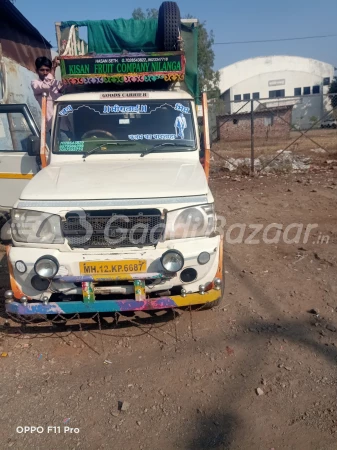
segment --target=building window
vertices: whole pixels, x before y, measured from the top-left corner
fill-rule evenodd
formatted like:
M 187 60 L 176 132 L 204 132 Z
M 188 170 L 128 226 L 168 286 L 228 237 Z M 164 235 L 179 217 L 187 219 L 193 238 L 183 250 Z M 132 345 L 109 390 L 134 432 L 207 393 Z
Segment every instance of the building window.
M 285 91 L 284 89 L 282 90 L 277 90 L 269 91 L 269 98 L 274 98 L 285 97 Z
M 260 97 L 260 93 L 258 92 L 256 92 L 252 94 L 253 99 L 254 99 L 258 100 Z
M 250 100 L 250 94 L 243 94 L 243 100 Z
M 330 85 L 330 77 L 327 77 L 323 78 L 323 85 L 325 86 Z
M 319 94 L 320 92 L 320 86 L 318 85 L 317 85 L 313 86 L 313 88 L 312 93 L 315 94 Z
M 303 94 L 306 95 L 310 95 L 311 91 L 311 88 L 309 87 L 304 87 L 303 90 Z
M 241 94 L 239 95 L 234 95 L 234 101 L 236 102 L 241 101 Z
M 269 115 L 271 116 L 264 117 L 264 125 L 267 126 L 273 126 L 274 122 L 274 120 L 272 119 L 274 119 L 273 115 Z
M 295 88 L 294 91 L 294 96 L 301 96 L 302 93 L 302 89 L 300 88 Z

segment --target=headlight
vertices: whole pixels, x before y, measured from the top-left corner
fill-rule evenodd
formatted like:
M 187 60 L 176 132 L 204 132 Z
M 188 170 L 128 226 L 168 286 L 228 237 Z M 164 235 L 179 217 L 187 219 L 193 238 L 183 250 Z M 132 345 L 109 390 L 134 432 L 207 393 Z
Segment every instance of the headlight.
M 50 279 L 54 277 L 57 273 L 59 269 L 59 264 L 56 258 L 52 256 L 48 255 L 46 255 L 41 257 L 35 262 L 34 269 L 37 275 L 38 275 L 42 278 L 46 279 L 46 278 Z
M 179 251 L 173 250 L 169 250 L 162 255 L 161 262 L 165 270 L 172 273 L 175 273 L 179 271 L 183 268 L 184 264 L 184 260 L 183 256 Z
M 59 216 L 47 213 L 28 210 L 12 209 L 12 218 L 11 229 L 13 238 L 15 242 L 52 244 L 59 244 L 64 242 L 64 238 L 61 231 L 61 220 Z
M 167 220 L 165 232 L 165 240 L 174 239 L 199 237 L 208 236 L 214 231 L 215 223 L 216 223 L 215 219 L 214 204 L 209 204 L 207 205 L 197 206 L 170 212 L 167 215 Z

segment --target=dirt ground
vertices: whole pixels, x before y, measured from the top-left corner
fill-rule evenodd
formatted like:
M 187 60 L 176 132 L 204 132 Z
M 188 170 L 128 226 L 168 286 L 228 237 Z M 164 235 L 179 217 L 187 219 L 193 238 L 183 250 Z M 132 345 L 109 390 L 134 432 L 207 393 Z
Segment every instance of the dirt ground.
M 271 154 L 274 155 L 278 151 L 286 148 L 296 154 L 309 157 L 318 162 L 337 158 L 337 129 L 314 129 L 307 131 L 305 130 L 301 132 L 297 131 L 291 131 L 288 138 L 283 139 L 279 138 L 255 137 L 255 157 L 266 156 Z M 237 158 L 246 157 L 250 157 L 251 151 L 251 140 L 230 141 L 221 140 L 213 145 L 214 150 L 223 153 L 224 156 Z
M 174 449 L 283 450 L 337 450 L 337 440 L 337 222 L 336 217 L 337 169 L 305 175 L 267 176 L 256 178 L 232 176 L 219 172 L 212 177 L 211 185 L 216 198 L 217 212 L 227 218 L 225 255 L 226 273 L 226 292 L 222 305 L 211 311 L 180 311 L 149 317 L 144 314 L 132 320 L 126 319 L 117 327 L 86 324 L 62 329 L 40 326 L 20 328 L 13 322 L 5 327 L 5 319 L 1 317 L 1 350 L 9 355 L 0 358 L 1 374 L 1 448 L 26 449 L 117 449 L 170 450 Z M 262 231 L 258 236 L 260 244 L 234 244 L 237 229 L 229 233 L 228 226 L 236 223 L 268 225 L 275 222 L 286 226 L 293 223 L 316 224 L 307 242 L 270 244 L 262 242 Z M 43 433 L 17 433 L 17 427 L 43 426 Z M 5 258 L 0 263 L 2 290 L 8 287 Z M 65 432 L 64 427 L 79 428 L 78 432 Z M 119 411 L 119 402 L 123 402 L 123 411 Z

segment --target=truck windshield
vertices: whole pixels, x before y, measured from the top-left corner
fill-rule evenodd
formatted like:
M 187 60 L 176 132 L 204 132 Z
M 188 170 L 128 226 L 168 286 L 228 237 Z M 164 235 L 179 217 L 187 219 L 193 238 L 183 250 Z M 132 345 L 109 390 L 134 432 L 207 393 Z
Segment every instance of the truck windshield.
M 59 103 L 57 110 L 57 117 L 56 121 L 53 152 L 60 154 L 84 154 L 94 149 L 96 154 L 138 153 L 142 154 L 158 144 L 171 143 L 175 145 L 157 145 L 155 152 L 182 152 L 191 151 L 197 149 L 191 102 L 186 100 L 137 100 L 133 101 L 85 102 Z

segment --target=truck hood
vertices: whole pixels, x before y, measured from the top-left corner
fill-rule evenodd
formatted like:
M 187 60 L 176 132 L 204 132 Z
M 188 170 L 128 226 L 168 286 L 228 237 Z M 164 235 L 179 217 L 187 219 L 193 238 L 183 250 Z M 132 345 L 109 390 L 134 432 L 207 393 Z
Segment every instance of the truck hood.
M 20 196 L 21 200 L 87 200 L 110 199 L 128 199 L 178 197 L 207 194 L 208 186 L 204 171 L 199 161 L 188 162 L 165 160 L 152 160 L 145 158 L 129 161 L 99 161 L 68 163 L 61 165 L 51 165 L 40 171 L 27 185 Z

